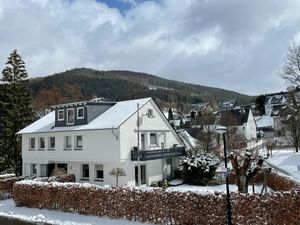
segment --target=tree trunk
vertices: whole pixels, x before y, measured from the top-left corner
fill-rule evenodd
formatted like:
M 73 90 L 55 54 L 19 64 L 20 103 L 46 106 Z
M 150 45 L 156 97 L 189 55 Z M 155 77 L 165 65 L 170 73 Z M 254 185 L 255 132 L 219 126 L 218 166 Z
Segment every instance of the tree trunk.
M 116 177 L 116 187 L 118 187 L 118 174 Z
M 246 176 L 247 175 L 241 175 L 237 177 L 237 181 L 238 191 L 240 193 L 248 193 L 248 180 Z

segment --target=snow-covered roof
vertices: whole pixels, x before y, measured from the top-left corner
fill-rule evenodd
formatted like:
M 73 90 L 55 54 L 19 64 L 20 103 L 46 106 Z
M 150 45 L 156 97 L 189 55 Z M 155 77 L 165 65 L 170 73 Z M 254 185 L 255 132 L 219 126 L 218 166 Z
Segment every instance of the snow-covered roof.
M 71 126 L 59 127 L 55 127 L 55 110 L 18 132 L 18 134 L 36 133 L 67 131 L 94 130 L 105 129 L 118 128 L 120 125 L 137 111 L 137 103 L 139 103 L 140 108 L 152 99 L 150 98 L 144 98 L 142 99 L 130 100 L 126 101 L 122 101 L 118 102 L 106 111 L 89 123 L 85 125 Z
M 199 147 L 199 141 L 190 135 L 186 130 L 182 129 L 183 130 L 178 130 L 178 133 L 181 137 L 183 141 L 187 147 L 188 149 L 189 147 L 189 146 L 193 148 L 197 147 L 198 145 Z
M 258 116 L 260 117 L 255 117 L 255 121 L 256 121 L 257 128 L 269 127 L 273 127 L 273 118 L 270 116 Z

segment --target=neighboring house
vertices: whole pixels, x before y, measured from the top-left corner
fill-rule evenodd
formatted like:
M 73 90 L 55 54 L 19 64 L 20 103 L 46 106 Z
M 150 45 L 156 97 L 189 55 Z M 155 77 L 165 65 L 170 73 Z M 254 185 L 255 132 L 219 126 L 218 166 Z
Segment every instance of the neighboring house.
M 258 136 L 259 136 L 266 139 L 273 139 L 274 137 L 274 122 L 272 117 L 270 116 L 257 116 L 259 117 L 255 117 L 256 124 L 257 126 L 257 130 Z
M 266 97 L 265 104 L 265 114 L 268 116 L 277 116 L 280 112 L 280 110 L 288 104 L 288 99 L 290 92 L 282 92 L 278 93 L 274 93 L 266 95 L 264 96 Z
M 236 109 L 234 108 L 239 108 L 239 104 L 237 100 L 235 99 L 227 99 L 219 103 L 219 111 L 225 110 Z
M 213 108 L 211 104 L 208 102 L 204 102 L 206 103 L 200 103 L 192 104 L 191 107 L 191 111 L 193 111 L 197 113 L 195 114 L 199 114 L 199 112 L 213 112 Z
M 229 126 L 236 127 L 237 129 L 236 134 L 243 136 L 246 140 L 252 140 L 257 138 L 257 126 L 251 109 L 245 111 L 241 109 L 237 109 L 233 110 L 225 110 L 221 112 L 221 121 L 220 121 L 222 126 Z
M 114 168 L 119 167 L 125 170 L 127 176 L 119 178 L 120 185 L 135 186 L 139 180 L 144 185 L 149 185 L 154 181 L 172 178 L 174 169 L 178 167 L 178 156 L 185 155 L 185 145 L 169 123 L 156 104 L 151 98 L 133 100 L 117 102 L 91 101 L 72 103 L 54 106 L 54 111 L 18 132 L 22 135 L 23 175 L 49 176 L 55 167 L 64 168 L 68 174 L 76 174 L 76 182 L 88 182 L 98 184 L 115 184 L 115 179 L 108 174 Z M 138 165 L 140 165 L 140 180 L 138 176 Z M 136 109 L 139 104 L 139 110 Z
M 183 127 L 187 126 L 188 122 L 189 124 L 191 120 L 191 118 L 183 118 L 181 119 L 177 119 L 171 120 L 169 121 L 172 126 L 176 129 L 181 129 L 182 127 L 181 128 L 180 124 L 182 120 Z

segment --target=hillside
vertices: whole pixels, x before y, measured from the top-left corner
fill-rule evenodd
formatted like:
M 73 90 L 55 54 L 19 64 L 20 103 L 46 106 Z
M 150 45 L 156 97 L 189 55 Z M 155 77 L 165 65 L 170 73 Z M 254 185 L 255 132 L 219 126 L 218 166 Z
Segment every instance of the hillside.
M 203 86 L 165 79 L 152 75 L 144 73 L 140 73 L 129 71 L 101 71 L 83 68 L 78 68 L 48 76 L 29 80 L 29 85 L 33 92 L 34 99 L 38 98 L 41 94 L 51 90 L 54 92 L 59 92 L 68 97 L 50 103 L 60 103 L 60 101 L 72 101 L 76 100 L 89 99 L 93 96 L 104 97 L 109 100 L 117 101 L 122 100 L 146 97 L 152 97 L 160 106 L 185 108 L 189 104 L 209 101 L 215 104 L 224 99 L 236 98 L 240 104 L 248 103 L 253 100 L 253 97 L 222 89 Z M 73 89 L 72 93 L 68 93 L 69 89 Z

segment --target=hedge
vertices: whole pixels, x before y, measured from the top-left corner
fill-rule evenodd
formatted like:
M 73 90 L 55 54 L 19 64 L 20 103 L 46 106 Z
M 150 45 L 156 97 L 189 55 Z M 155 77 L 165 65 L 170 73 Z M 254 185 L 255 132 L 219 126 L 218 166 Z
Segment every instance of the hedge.
M 225 224 L 226 220 L 226 194 L 217 194 L 203 195 L 192 192 L 174 192 L 168 191 L 158 188 L 116 188 L 89 184 L 67 183 L 50 183 L 30 181 L 21 181 L 14 184 L 13 198 L 17 206 L 23 206 L 59 210 L 89 215 L 104 216 L 112 218 L 124 218 L 138 221 L 165 224 L 178 224 L 182 225 L 201 224 Z M 297 188 L 287 192 L 278 192 L 263 194 L 245 194 L 231 193 L 233 224 L 298 224 L 300 220 L 300 192 Z

